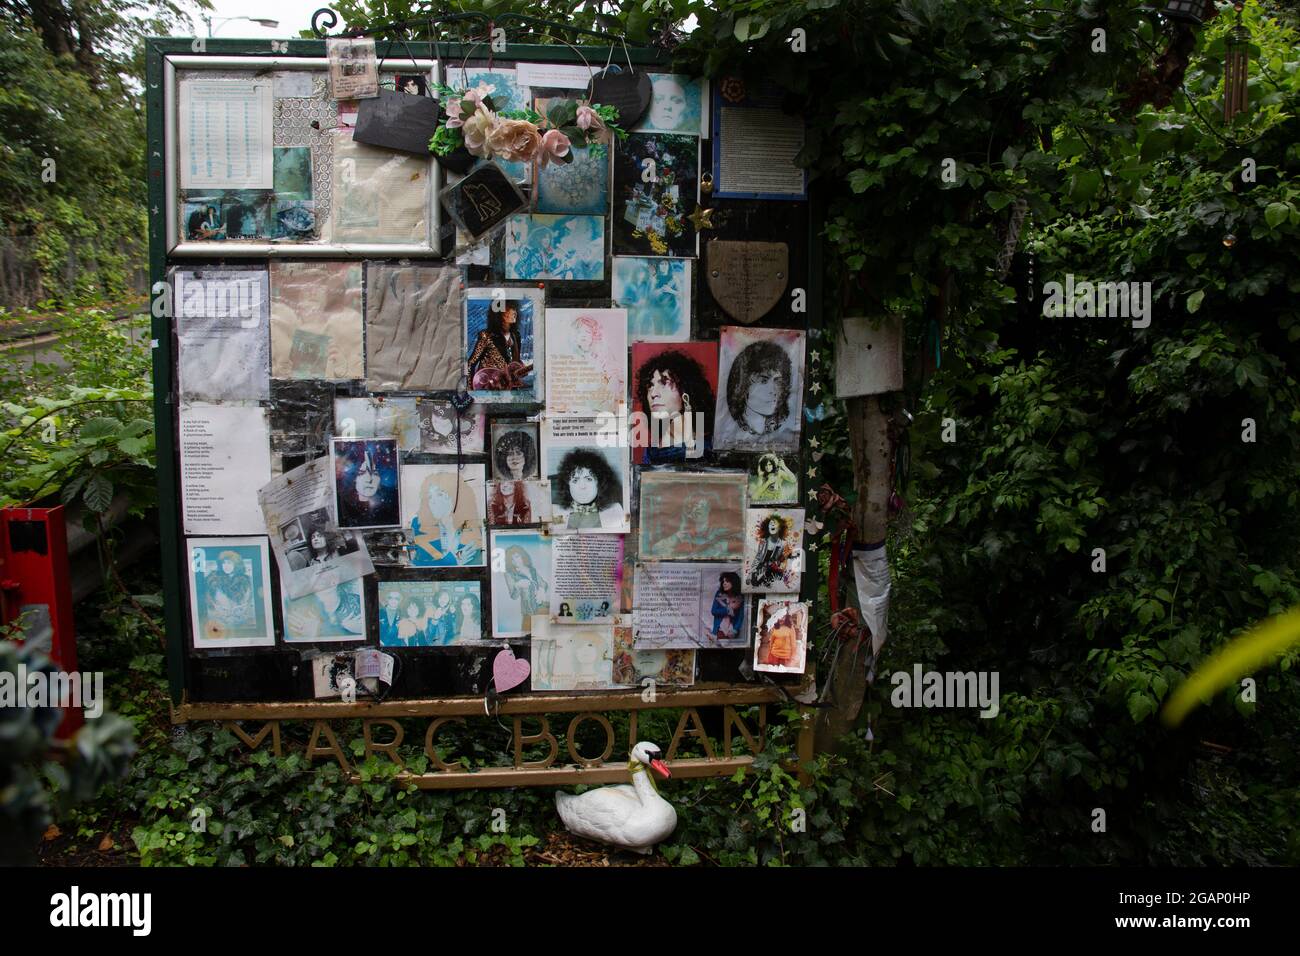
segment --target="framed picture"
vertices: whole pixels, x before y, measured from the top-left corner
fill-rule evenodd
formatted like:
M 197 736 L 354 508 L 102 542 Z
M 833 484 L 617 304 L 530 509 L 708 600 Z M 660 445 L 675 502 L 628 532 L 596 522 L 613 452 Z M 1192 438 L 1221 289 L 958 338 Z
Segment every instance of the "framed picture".
M 481 585 L 479 580 L 447 580 L 421 581 L 379 581 L 377 588 L 380 604 L 376 617 L 381 647 L 439 647 L 484 644 Z
M 805 556 L 803 549 L 804 510 L 800 508 L 749 508 L 746 513 L 746 529 L 744 571 L 744 591 L 749 592 L 772 593 L 798 593 Z
M 801 430 L 805 339 L 803 331 L 726 326 L 721 329 L 717 401 L 714 428 L 714 446 L 720 450 L 773 451 L 798 451 Z
M 530 633 L 535 615 L 544 621 L 550 605 L 550 591 L 553 581 L 550 539 L 539 531 L 492 531 L 491 536 L 492 552 L 491 579 L 492 635 L 498 638 L 517 638 L 526 636 Z
M 327 57 L 261 56 L 232 58 L 188 53 L 166 55 L 163 60 L 164 140 L 169 146 L 163 159 L 167 255 L 179 257 L 433 257 L 442 254 L 436 240 L 441 228 L 440 169 L 431 158 L 403 155 L 396 165 L 387 151 L 351 142 L 350 128 L 327 144 L 318 132 L 337 125 Z M 432 77 L 439 66 L 436 60 L 400 58 L 379 66 L 383 77 Z M 280 79 L 286 73 L 302 73 L 311 79 L 303 84 Z
M 286 643 L 311 643 L 363 641 L 366 637 L 366 603 L 362 581 L 358 578 L 294 599 L 285 598 L 283 607 L 284 635 Z
M 505 244 L 505 278 L 511 280 L 598 281 L 605 279 L 605 217 L 588 215 L 533 215 L 513 215 L 507 222 Z
M 551 519 L 551 495 L 549 482 L 542 480 L 516 480 L 505 479 L 488 481 L 487 514 L 489 527 L 496 528 L 526 527 L 548 523 Z
M 547 357 L 546 404 L 548 412 L 618 413 L 625 410 L 628 372 L 627 315 L 623 309 L 587 308 L 583 309 L 549 308 L 546 315 L 546 343 Z
M 621 686 L 645 686 L 648 680 L 657 685 L 692 686 L 695 682 L 696 651 L 692 650 L 638 650 L 634 648 L 632 627 L 623 626 L 614 628 L 614 649 L 613 682 Z
M 615 145 L 612 211 L 612 251 L 614 255 L 682 257 L 696 257 L 698 253 L 698 233 L 688 219 L 698 205 L 700 140 L 697 136 L 651 133 L 632 133 Z
M 777 673 L 803 673 L 805 669 L 808 641 L 809 603 L 791 600 L 760 598 L 757 605 L 753 662 L 755 671 Z
M 641 473 L 640 496 L 640 558 L 645 559 L 674 560 L 743 559 L 743 529 L 746 481 L 744 473 L 656 472 Z
M 615 625 L 552 625 L 545 616 L 537 615 L 533 623 L 530 660 L 532 669 L 530 688 L 535 691 L 594 690 L 613 688 L 614 640 Z
M 275 645 L 267 539 L 263 537 L 246 538 L 189 538 L 186 543 L 189 556 L 188 570 L 194 647 L 198 650 L 271 646 Z
M 415 401 L 420 438 L 419 451 L 428 454 L 453 455 L 477 455 L 484 453 L 485 443 L 486 416 L 481 407 L 473 406 L 461 414 L 448 399 L 420 398 Z
M 646 115 L 632 129 L 637 132 L 651 132 L 708 136 L 708 120 L 709 84 L 707 79 L 690 77 L 682 74 L 649 73 L 652 86 L 652 99 Z
M 737 563 L 715 563 L 649 561 L 636 565 L 634 604 L 635 646 L 639 649 L 690 648 L 706 649 L 743 648 L 748 646 L 749 627 L 748 596 L 743 593 L 741 564 Z
M 633 342 L 685 342 L 691 335 L 691 260 L 638 256 L 614 256 L 612 260 L 612 286 L 611 295 L 615 305 L 626 310 L 628 317 L 628 338 Z
M 714 409 L 717 384 L 718 345 L 712 342 L 683 342 L 670 344 L 634 343 L 631 350 L 633 422 L 645 427 L 631 430 L 631 444 L 639 462 L 649 464 L 677 463 L 698 459 L 712 446 Z
M 395 438 L 350 439 L 336 438 L 331 440 L 331 457 L 333 468 L 336 510 L 339 528 L 372 528 L 397 527 L 401 525 L 398 446 Z
M 589 532 L 625 533 L 629 532 L 630 462 L 626 443 L 611 439 L 610 426 L 616 427 L 617 419 L 595 416 L 556 415 L 547 417 L 543 422 L 542 442 L 545 476 L 549 481 L 552 495 L 552 516 L 550 528 L 552 533 Z
M 539 478 L 539 427 L 536 422 L 518 421 L 494 421 L 491 426 L 492 440 L 491 460 L 494 478 L 498 480 L 520 481 Z
M 799 484 L 797 475 L 798 461 L 796 456 L 769 452 L 755 458 L 749 478 L 749 503 L 754 504 L 793 504 L 799 501 Z
M 467 289 L 464 294 L 464 352 L 469 389 L 475 401 L 484 403 L 541 402 L 544 398 L 544 296 L 542 290 L 511 287 L 489 286 Z

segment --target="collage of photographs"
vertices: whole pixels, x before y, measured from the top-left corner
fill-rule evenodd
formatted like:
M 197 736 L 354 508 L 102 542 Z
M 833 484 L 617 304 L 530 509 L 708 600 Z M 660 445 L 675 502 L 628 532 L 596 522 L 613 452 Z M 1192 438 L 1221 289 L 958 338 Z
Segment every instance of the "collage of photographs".
M 700 247 L 711 239 L 692 219 L 711 180 L 706 142 L 722 101 L 708 82 L 674 74 L 650 74 L 650 96 L 621 135 L 575 148 L 570 162 L 544 164 L 488 157 L 459 175 L 422 158 L 361 142 L 366 101 L 336 97 L 370 78 L 355 72 L 288 83 L 181 76 L 191 126 L 223 91 L 261 105 L 271 129 L 270 191 L 212 190 L 213 176 L 181 177 L 184 239 L 407 240 L 424 227 L 434 170 L 443 174 L 458 246 L 448 260 L 291 258 L 204 267 L 173 263 L 182 515 L 189 567 L 190 623 L 195 651 L 361 642 L 389 651 L 527 649 L 531 690 L 587 690 L 696 682 L 700 654 L 744 651 L 734 678 L 804 673 L 809 651 L 809 603 L 799 600 L 805 552 L 799 476 L 808 329 L 765 324 L 743 289 L 742 306 L 718 302 L 724 321 L 701 322 L 698 297 L 708 296 Z M 495 107 L 537 110 L 580 95 L 581 70 L 496 64 L 445 68 L 446 86 L 490 98 Z M 429 77 L 384 74 L 380 84 L 413 97 L 432 95 Z M 269 210 L 290 201 L 312 224 L 298 235 L 285 233 Z M 744 109 L 728 109 L 729 127 L 743 134 Z M 305 127 L 303 117 L 331 117 L 327 131 Z M 324 164 L 329 195 L 312 194 Z M 205 150 L 193 143 L 181 155 L 195 164 Z M 250 158 L 248 185 L 267 174 Z M 418 173 L 398 183 L 393 163 Z

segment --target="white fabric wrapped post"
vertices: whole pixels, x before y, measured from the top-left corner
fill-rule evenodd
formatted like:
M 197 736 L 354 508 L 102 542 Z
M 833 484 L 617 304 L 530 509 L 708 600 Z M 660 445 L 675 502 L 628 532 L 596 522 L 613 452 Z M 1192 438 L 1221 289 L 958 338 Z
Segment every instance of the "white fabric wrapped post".
M 878 656 L 886 638 L 889 601 L 891 581 L 887 552 L 884 541 L 874 545 L 858 546 L 853 549 L 852 562 L 854 581 L 860 614 L 863 621 L 870 629 L 872 637 L 872 657 Z

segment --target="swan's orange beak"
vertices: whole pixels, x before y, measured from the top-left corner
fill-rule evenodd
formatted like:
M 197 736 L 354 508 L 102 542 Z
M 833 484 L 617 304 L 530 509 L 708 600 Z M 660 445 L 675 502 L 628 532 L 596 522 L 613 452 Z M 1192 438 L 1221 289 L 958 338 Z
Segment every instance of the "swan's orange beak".
M 666 764 L 662 761 L 658 759 L 652 759 L 650 762 L 651 767 L 665 778 L 671 777 L 671 773 Z

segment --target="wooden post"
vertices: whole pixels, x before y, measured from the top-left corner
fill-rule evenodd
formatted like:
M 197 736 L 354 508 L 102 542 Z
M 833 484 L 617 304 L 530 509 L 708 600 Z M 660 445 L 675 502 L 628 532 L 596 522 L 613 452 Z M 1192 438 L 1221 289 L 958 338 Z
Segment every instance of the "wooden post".
M 889 419 L 882 409 L 876 396 L 846 398 L 847 420 L 858 500 L 853 506 L 853 522 L 859 544 L 882 542 L 886 535 L 890 486 L 890 462 Z M 820 709 L 816 732 L 816 746 L 819 751 L 832 751 L 837 738 L 852 729 L 860 712 L 866 691 L 866 657 L 871 649 L 864 647 L 860 654 L 840 653 L 833 671 L 825 676 L 833 688 L 829 706 Z

